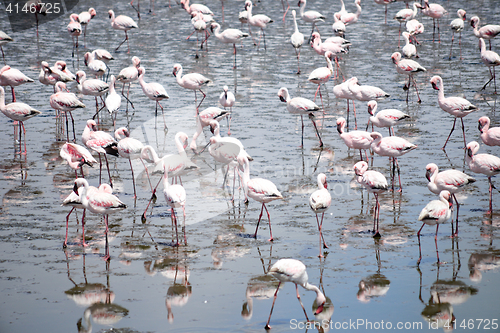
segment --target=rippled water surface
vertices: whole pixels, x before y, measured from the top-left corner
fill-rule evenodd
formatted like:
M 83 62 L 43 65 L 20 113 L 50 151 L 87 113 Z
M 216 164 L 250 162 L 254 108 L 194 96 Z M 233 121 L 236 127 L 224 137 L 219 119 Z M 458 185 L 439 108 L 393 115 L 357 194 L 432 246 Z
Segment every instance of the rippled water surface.
M 330 80 L 322 90 L 325 112 L 316 118 L 325 146 L 321 150 L 309 120 L 305 119 L 304 148 L 300 147 L 300 118 L 288 113 L 276 94 L 281 86 L 287 87 L 292 95 L 313 98 L 317 86 L 306 81 L 310 71 L 325 64 L 325 59 L 305 44 L 301 50 L 301 75 L 296 75 L 297 63 L 289 38 L 294 29 L 290 12 L 283 23 L 283 9 L 280 0 L 256 2 L 253 13 L 265 13 L 275 20 L 266 30 L 267 51 L 255 48 L 249 38 L 237 47 L 238 68 L 233 70 L 232 47 L 210 37 L 207 50 L 196 52 L 196 36 L 186 39 L 192 28 L 188 14 L 174 2 L 155 2 L 155 15 L 148 14 L 149 4 L 142 0 L 139 29 L 130 33 L 130 55 L 124 44 L 117 53 L 112 51 L 125 36 L 110 27 L 107 10 L 137 18 L 128 1 L 80 1 L 73 11 L 78 13 L 93 6 L 98 13 L 87 29 L 86 48 L 80 47 L 75 58 L 71 58 L 71 40 L 66 31 L 69 15 L 41 25 L 37 41 L 34 29 L 12 33 L 5 16 L 0 22 L 0 28 L 16 40 L 4 47 L 7 63 L 36 80 L 42 61 L 66 60 L 71 71 L 84 69 L 83 54 L 98 47 L 110 50 L 115 58 L 109 65 L 114 75 L 128 65 L 135 54 L 146 69 L 145 81 L 163 83 L 171 98 L 163 102 L 169 131 L 155 130 L 154 102 L 147 99 L 136 81 L 129 92 L 136 110 L 119 110 L 117 126 L 129 126 L 134 137 L 154 146 L 160 155 L 175 153 L 174 134 L 182 130 L 191 137 L 195 131 L 194 93 L 178 86 L 172 74 L 173 64 L 182 63 L 185 72 L 199 72 L 213 80 L 201 109 L 217 105 L 224 84 L 237 95 L 231 123 L 231 135 L 240 139 L 253 159 L 250 174 L 273 180 L 285 199 L 268 204 L 275 242 L 269 242 L 267 220 L 262 221 L 257 239 L 252 239 L 261 206 L 253 200 L 246 207 L 241 189 L 231 204 L 232 181 L 222 190 L 223 174 L 207 151 L 197 156 L 187 153 L 200 168 L 182 180 L 187 191 L 186 222 L 187 245 L 173 247 L 170 212 L 161 193 L 145 224 L 140 219 L 151 193 L 140 163 L 135 163 L 138 198 L 134 200 L 128 160 L 109 158 L 115 192 L 129 208 L 110 217 L 110 262 L 104 262 L 104 222 L 100 216 L 86 215 L 87 248 L 80 246 L 82 212 L 70 216 L 69 246 L 63 249 L 67 208 L 59 206 L 73 186 L 74 173 L 58 155 L 64 140 L 48 101 L 53 89 L 37 82 L 16 88 L 18 100 L 29 104 L 43 114 L 26 122 L 28 155 L 22 158 L 14 153 L 13 123 L 2 116 L 0 124 L 1 156 L 0 265 L 0 332 L 73 332 L 80 331 L 167 332 L 264 331 L 277 281 L 264 274 L 279 258 L 294 257 L 306 263 L 311 284 L 319 285 L 329 299 L 327 309 L 315 319 L 332 330 L 355 322 L 360 331 L 403 324 L 415 331 L 436 331 L 435 318 L 456 319 L 456 330 L 477 331 L 498 323 L 500 251 L 498 247 L 500 218 L 498 189 L 493 191 L 494 214 L 488 214 L 488 178 L 475 174 L 477 181 L 457 196 L 461 204 L 459 238 L 451 239 L 449 223 L 440 227 L 437 239 L 441 263 L 437 266 L 433 226 L 422 229 L 422 262 L 417 269 L 419 212 L 435 196 L 426 188 L 425 165 L 434 161 L 441 169 L 454 168 L 472 174 L 465 162 L 460 126 L 452 136 L 445 152 L 441 149 L 454 119 L 439 108 L 436 93 L 428 82 L 433 75 L 443 76 L 446 95 L 464 96 L 481 109 L 464 118 L 467 141 L 480 140 L 477 119 L 486 114 L 497 127 L 500 122 L 493 85 L 480 92 L 490 73 L 481 61 L 477 41 L 468 22 L 462 36 L 462 61 L 456 38 L 451 61 L 448 57 L 451 37 L 449 25 L 459 7 L 467 10 L 467 19 L 478 14 L 484 23 L 498 23 L 500 8 L 497 1 L 438 1 L 451 13 L 441 21 L 441 43 L 432 42 L 432 19 L 418 17 L 425 25 L 425 33 L 419 37 L 419 61 L 428 71 L 415 76 L 423 103 L 419 104 L 412 89 L 408 105 L 403 87 L 406 78 L 396 73 L 390 57 L 397 48 L 398 23 L 391 17 L 405 5 L 400 1 L 389 6 L 389 24 L 384 24 L 384 7 L 365 0 L 359 22 L 347 28 L 352 47 L 339 61 L 345 78 L 356 76 L 361 84 L 378 85 L 392 96 L 378 104 L 380 108 L 398 108 L 412 117 L 395 131 L 419 147 L 399 160 L 404 191 L 381 193 L 380 240 L 374 240 L 371 233 L 374 198 L 361 189 L 354 180 L 353 166 L 359 159 L 358 151 L 348 150 L 336 131 L 336 118 L 346 115 L 346 101 L 336 99 L 331 89 L 343 79 Z M 270 323 L 274 332 L 305 331 L 303 315 L 292 284 L 286 283 L 280 291 Z M 317 173 L 326 172 L 333 201 L 324 221 L 325 259 L 318 259 L 318 233 L 315 218 L 307 203 L 316 186 Z M 332 36 L 333 13 L 341 8 L 337 1 L 310 0 L 306 8 L 321 11 L 328 19 L 318 27 L 323 36 Z M 95 100 L 84 95 L 85 110 L 74 112 L 77 144 L 87 120 L 94 114 Z M 225 1 L 225 21 L 221 28 L 241 28 L 237 15 L 244 7 L 244 1 Z M 370 166 L 390 178 L 388 158 L 374 155 Z M 313 319 L 314 293 L 299 288 L 309 319 Z M 363 130 L 368 118 L 365 102 L 357 102 L 357 120 Z M 220 0 L 205 1 L 221 22 Z M 90 185 L 98 185 L 98 169 L 86 169 Z M 113 131 L 112 120 L 103 112 L 101 129 Z M 482 145 L 480 151 L 500 156 L 499 148 Z M 307 37 L 311 26 L 299 20 L 299 28 Z M 197 142 L 201 147 L 211 134 L 206 129 Z M 223 120 L 221 133 L 226 136 L 227 124 Z M 347 2 L 347 11 L 355 11 L 353 3 Z M 493 39 L 493 50 L 498 50 L 500 42 Z M 76 84 L 68 85 L 76 93 Z

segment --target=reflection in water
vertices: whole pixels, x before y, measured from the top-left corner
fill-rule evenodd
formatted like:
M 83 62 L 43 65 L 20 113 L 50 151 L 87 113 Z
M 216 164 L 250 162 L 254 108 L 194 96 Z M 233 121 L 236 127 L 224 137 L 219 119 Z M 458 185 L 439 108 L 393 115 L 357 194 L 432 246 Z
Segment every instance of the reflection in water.
M 224 261 L 234 260 L 234 259 L 242 257 L 251 251 L 251 248 L 245 247 L 240 241 L 243 239 L 234 234 L 222 234 L 216 236 L 218 237 L 214 240 L 215 248 L 213 248 L 211 254 L 214 268 L 220 269 L 222 266 Z
M 257 299 L 260 300 L 272 298 L 278 287 L 283 288 L 284 284 L 280 285 L 278 280 L 274 277 L 270 275 L 267 274 L 254 277 L 250 279 L 247 285 L 246 292 L 246 301 L 243 305 L 241 315 L 244 319 L 249 320 L 252 318 L 253 312 L 253 299 Z
M 359 289 L 357 295 L 358 300 L 365 303 L 369 302 L 371 298 L 383 296 L 387 293 L 390 287 L 390 282 L 384 275 L 380 273 L 381 268 L 380 251 L 379 245 L 376 240 L 375 248 L 375 252 L 377 263 L 377 273 L 368 276 L 363 279 L 359 282 Z
M 497 269 L 500 267 L 500 250 L 491 249 L 491 250 L 475 253 L 471 254 L 468 263 L 469 272 L 470 272 L 469 276 L 470 280 L 477 282 L 481 281 L 482 277 L 482 272 L 485 271 Z

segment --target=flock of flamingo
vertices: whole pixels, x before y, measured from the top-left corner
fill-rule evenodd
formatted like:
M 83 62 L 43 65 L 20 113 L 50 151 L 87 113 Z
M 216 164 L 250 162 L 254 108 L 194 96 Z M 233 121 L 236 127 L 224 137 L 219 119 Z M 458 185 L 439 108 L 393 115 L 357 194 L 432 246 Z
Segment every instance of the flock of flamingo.
M 152 173 L 162 174 L 165 200 L 171 208 L 171 214 L 176 233 L 175 246 L 180 246 L 175 209 L 182 208 L 184 217 L 184 242 L 187 246 L 185 223 L 186 216 L 185 204 L 189 196 L 182 185 L 180 177 L 197 168 L 187 156 L 185 149 L 189 143 L 187 134 L 179 132 L 174 136 L 178 153 L 159 157 L 153 148 L 131 137 L 128 129 L 124 127 L 115 128 L 114 135 L 99 130 L 100 111 L 106 107 L 115 124 L 123 98 L 133 106 L 129 93 L 131 82 L 138 81 L 145 95 L 155 103 L 155 117 L 159 106 L 163 114 L 164 130 L 168 130 L 163 107 L 160 102 L 169 98 L 165 88 L 157 82 L 145 82 L 145 70 L 137 56 L 132 57 L 132 65 L 109 77 L 108 62 L 114 59 L 104 48 L 85 53 L 84 61 L 88 71 L 70 72 L 64 61 L 58 61 L 53 67 L 42 61 L 39 80 L 42 84 L 54 86 L 54 93 L 50 98 L 50 106 L 66 117 L 66 130 L 67 142 L 61 148 L 60 155 L 75 172 L 74 190 L 62 203 L 83 210 L 82 227 L 82 245 L 85 246 L 85 210 L 104 216 L 107 245 L 108 215 L 128 208 L 114 193 L 107 155 L 118 156 L 129 160 L 135 192 L 135 179 L 132 160 L 139 159 L 148 171 L 147 163 L 153 166 Z M 379 101 L 390 96 L 380 88 L 359 84 L 355 76 L 334 86 L 333 91 L 337 98 L 347 100 L 347 114 L 336 121 L 339 136 L 348 148 L 360 151 L 359 160 L 353 167 L 357 182 L 376 197 L 373 224 L 373 237 L 381 237 L 379 230 L 379 194 L 390 189 L 395 190 L 395 174 L 397 169 L 400 192 L 402 187 L 398 158 L 416 149 L 416 145 L 401 137 L 396 136 L 393 128 L 411 116 L 395 109 L 377 110 Z M 232 136 L 221 137 L 219 121 L 230 116 L 236 98 L 225 85 L 219 100 L 223 108 L 213 107 L 198 111 L 206 96 L 202 89 L 213 81 L 198 73 L 183 74 L 182 64 L 175 64 L 172 73 L 180 86 L 195 93 L 197 131 L 189 146 L 197 155 L 204 150 L 197 150 L 196 140 L 207 126 L 215 133 L 209 140 L 209 153 L 218 162 L 227 166 L 226 176 L 233 167 L 233 201 L 235 181 L 238 173 L 247 203 L 250 198 L 262 204 L 257 226 L 253 237 L 257 237 L 258 228 L 265 209 L 269 223 L 270 241 L 273 241 L 270 216 L 266 203 L 284 198 L 274 183 L 267 179 L 250 177 L 251 157 L 240 141 Z M 302 116 L 302 146 L 304 142 L 304 115 L 311 119 L 321 148 L 323 143 L 314 115 L 324 110 L 321 88 L 333 78 L 343 77 L 339 62 L 340 55 L 347 53 L 352 44 L 346 37 L 348 28 L 362 18 L 361 0 L 354 0 L 357 12 L 349 13 L 341 0 L 341 10 L 335 13 L 332 28 L 335 36 L 322 40 L 316 24 L 327 20 L 325 15 L 313 10 L 306 10 L 306 0 L 298 0 L 300 19 L 313 25 L 308 40 L 312 48 L 325 59 L 327 65 L 311 72 L 307 81 L 318 85 L 314 100 L 301 97 L 291 98 L 286 87 L 279 89 L 278 96 L 290 113 Z M 422 14 L 432 18 L 440 40 L 440 21 L 447 12 L 442 6 L 425 0 L 398 11 L 394 17 L 400 24 L 400 33 L 406 41 L 400 52 L 394 52 L 391 57 L 397 73 L 408 76 L 406 103 L 409 103 L 410 86 L 414 85 L 419 104 L 421 101 L 414 75 L 427 70 L 412 58 L 425 57 L 417 52 L 419 44 L 416 37 L 424 31 L 424 25 L 416 20 L 419 8 Z M 439 225 L 451 220 L 452 210 L 456 209 L 455 227 L 452 220 L 452 236 L 458 236 L 458 218 L 459 204 L 455 195 L 476 179 L 458 170 L 439 171 L 437 164 L 429 163 L 426 168 L 429 190 L 440 197 L 426 205 L 417 218 L 424 223 L 418 232 L 420 262 L 422 258 L 419 233 L 426 224 L 436 226 L 436 240 Z M 204 35 L 200 48 L 206 43 L 211 31 L 220 42 L 233 45 L 234 61 L 232 68 L 237 69 L 236 48 L 243 38 L 254 37 L 250 27 L 260 28 L 259 39 L 253 42 L 259 47 L 261 37 L 266 51 L 265 27 L 274 21 L 264 14 L 253 14 L 252 1 L 246 0 L 243 11 L 239 14 L 240 22 L 249 24 L 249 34 L 237 29 L 227 29 L 221 32 L 221 25 L 214 21 L 214 13 L 206 6 L 181 0 L 182 7 L 191 15 L 194 32 Z M 445 97 L 443 78 L 433 75 L 429 84 L 438 91 L 437 101 L 440 108 L 454 117 L 453 126 L 443 146 L 444 150 L 459 118 L 462 126 L 466 162 L 473 173 L 487 175 L 489 183 L 489 214 L 493 212 L 491 178 L 500 172 L 500 158 L 490 154 L 478 154 L 480 144 L 476 141 L 466 142 L 463 118 L 479 109 L 463 97 Z M 4 88 L 0 87 L 0 111 L 19 125 L 19 154 L 26 154 L 25 121 L 42 113 L 23 103 L 16 101 L 14 87 L 35 81 L 7 64 L 0 71 L 0 85 L 12 87 L 12 103 L 6 105 Z M 491 76 L 484 89 L 492 82 L 496 93 L 495 67 L 500 65 L 500 56 L 491 49 L 491 41 L 500 31 L 500 25 L 486 25 L 480 28 L 478 16 L 473 16 L 470 22 L 480 47 L 480 58 L 489 69 Z M 318 312 L 325 302 L 325 297 L 318 288 L 308 283 L 305 267 L 299 260 L 281 258 L 269 271 L 281 281 L 291 281 L 317 293 Z M 319 256 L 323 257 L 322 248 L 328 248 L 322 233 L 324 213 L 330 208 L 332 199 L 324 172 L 317 176 L 318 190 L 311 194 L 309 204 L 316 217 L 319 234 Z M 77 81 L 80 94 L 94 97 L 97 111 L 92 119 L 88 120 L 81 136 L 82 145 L 77 144 L 72 111 L 86 107 L 79 97 L 67 89 L 66 82 Z M 79 49 L 78 36 L 87 34 L 87 27 L 97 14 L 94 8 L 79 14 L 71 14 L 67 30 L 74 41 L 72 55 Z M 393 166 L 391 187 L 383 173 L 369 169 L 367 150 L 390 158 Z M 125 38 L 116 48 L 116 52 L 129 38 L 128 31 L 140 27 L 130 16 L 116 15 L 112 9 L 108 11 L 112 29 L 124 31 Z M 500 146 L 500 127 L 490 127 L 490 119 L 485 116 L 478 120 L 481 140 L 487 146 Z M 296 11 L 292 10 L 294 31 L 289 40 L 297 54 L 297 73 L 300 73 L 300 50 L 307 37 L 299 32 Z M 367 102 L 370 118 L 365 130 L 358 130 L 355 101 Z M 90 186 L 82 166 L 100 164 L 99 187 Z M 452 47 L 455 33 L 462 34 L 467 10 L 457 9 L 458 18 L 453 20 L 449 27 L 453 30 Z M 101 182 L 102 158 L 106 160 L 110 185 Z M 0 47 L 13 40 L 3 31 L 0 35 Z M 389 137 L 373 131 L 375 127 L 389 129 Z M 374 0 L 378 4 L 385 5 L 387 22 L 387 6 L 396 1 L 386 0 Z M 350 100 L 353 108 L 354 126 L 349 124 Z M 73 123 L 73 138 L 70 139 L 68 113 Z M 156 187 L 149 181 L 152 194 L 150 202 L 155 199 Z M 121 93 L 114 88 L 117 83 L 123 83 Z M 21 129 L 24 134 L 24 151 L 21 144 Z M 143 214 L 143 221 L 147 218 L 149 203 Z M 110 258 L 109 249 L 106 245 L 105 260 Z M 270 328 L 272 309 L 265 328 Z M 321 107 L 315 103 L 318 93 L 321 100 Z M 169 182 L 169 177 L 179 179 L 175 184 Z M 283 2 L 285 21 L 288 9 Z M 66 222 L 66 248 L 69 213 Z M 136 9 L 140 19 L 139 0 Z M 202 96 L 201 102 L 197 102 L 199 92 Z M 94 157 L 92 152 L 97 153 L 99 162 Z M 484 41 L 489 40 L 489 50 Z M 401 32 L 403 25 L 407 31 Z M 372 132 L 368 131 L 371 122 Z

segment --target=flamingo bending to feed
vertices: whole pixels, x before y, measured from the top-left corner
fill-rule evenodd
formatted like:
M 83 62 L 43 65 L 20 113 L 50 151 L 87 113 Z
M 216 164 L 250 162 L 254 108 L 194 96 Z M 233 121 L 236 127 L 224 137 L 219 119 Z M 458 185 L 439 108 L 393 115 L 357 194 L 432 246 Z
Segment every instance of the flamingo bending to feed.
M 388 184 L 386 179 L 384 175 L 377 171 L 373 170 L 368 170 L 368 164 L 364 161 L 360 161 L 355 164 L 353 168 L 355 173 L 357 182 L 369 191 L 369 192 L 374 194 L 376 202 L 374 213 L 374 221 L 373 232 L 375 233 L 374 238 L 380 237 L 379 228 L 380 202 L 379 204 L 378 197 L 379 193 L 388 190 Z
M 459 97 L 444 97 L 444 86 L 442 78 L 439 76 L 433 76 L 430 81 L 433 88 L 438 91 L 438 103 L 442 110 L 443 110 L 455 117 L 454 120 L 453 126 L 447 139 L 442 149 L 445 149 L 447 143 L 455 127 L 457 117 L 458 119 L 459 117 L 462 123 L 462 127 L 464 142 L 464 149 L 466 146 L 465 131 L 464 127 L 463 118 L 470 113 L 478 110 L 479 108 L 474 105 L 467 100 L 463 98 Z
M 236 49 L 235 44 L 240 41 L 240 40 L 249 36 L 249 34 L 245 33 L 238 29 L 227 29 L 220 33 L 220 25 L 215 22 L 211 24 L 211 30 L 220 41 L 227 44 L 233 44 L 234 64 L 233 69 L 236 69 Z
M 89 191 L 89 185 L 86 179 L 82 178 L 75 179 L 75 184 L 73 189 L 75 193 L 80 196 L 83 207 L 91 212 L 95 214 L 103 214 L 106 226 L 105 234 L 106 236 L 106 251 L 104 259 L 107 261 L 110 257 L 108 243 L 108 215 L 115 213 L 127 208 L 127 206 L 112 194 L 101 191 Z M 77 189 L 83 187 L 81 194 Z
M 341 117 L 336 120 L 337 130 L 341 138 L 344 142 L 347 147 L 354 149 L 359 149 L 360 153 L 360 160 L 363 160 L 362 154 L 361 150 L 365 150 L 366 155 L 366 149 L 369 149 L 373 140 L 373 139 L 369 132 L 356 130 L 348 132 L 344 131 L 346 124 L 345 118 Z M 367 160 L 369 158 L 366 156 Z
M 171 208 L 171 216 L 175 225 L 176 235 L 176 242 L 174 246 L 179 246 L 178 232 L 178 228 L 177 219 L 175 212 L 175 208 L 182 208 L 183 212 L 184 220 L 183 224 L 184 236 L 184 241 L 187 246 L 187 241 L 185 231 L 185 219 L 186 215 L 185 211 L 186 197 L 186 193 L 184 188 L 181 184 L 176 184 L 170 185 L 168 179 L 168 169 L 164 164 L 163 166 L 164 170 L 163 181 L 164 188 L 163 192 L 167 203 Z
M 200 106 L 207 95 L 200 89 L 203 87 L 208 85 L 213 82 L 201 74 L 197 73 L 192 73 L 186 74 L 182 77 L 183 71 L 182 65 L 178 63 L 174 65 L 173 74 L 176 78 L 177 83 L 183 88 L 193 90 L 195 93 L 195 104 L 197 100 L 196 91 L 200 91 L 203 97 L 199 104 L 198 104 L 196 108 L 197 114 Z
M 377 111 L 378 104 L 376 100 L 372 100 L 367 103 L 368 107 L 368 112 L 370 115 L 366 130 L 367 130 L 371 121 L 372 125 L 379 127 L 389 127 L 389 135 L 395 135 L 393 126 L 397 125 L 402 121 L 406 119 L 410 118 L 410 116 L 397 109 L 384 109 L 378 112 Z
M 417 95 L 418 99 L 418 103 L 421 103 L 421 100 L 418 91 L 417 85 L 415 80 L 413 77 L 414 74 L 420 72 L 424 72 L 427 70 L 415 61 L 410 59 L 402 59 L 401 53 L 395 51 L 391 56 L 391 58 L 396 67 L 396 71 L 400 74 L 408 75 L 408 84 L 403 87 L 404 90 L 407 90 L 407 94 L 406 101 L 408 104 L 409 89 L 411 85 L 411 82 L 413 82 Z
M 445 190 L 439 192 L 439 200 L 434 200 L 430 202 L 424 207 L 419 215 L 418 220 L 423 222 L 422 226 L 417 233 L 418 238 L 419 242 L 419 258 L 416 265 L 419 265 L 422 258 L 421 249 L 420 237 L 420 233 L 423 228 L 425 224 L 432 225 L 436 225 L 436 230 L 435 239 L 437 259 L 438 264 L 440 263 L 437 245 L 437 236 L 439 225 L 447 222 L 450 218 L 452 214 L 452 196 L 449 191 Z
M 455 33 L 459 33 L 460 58 L 461 59 L 462 58 L 461 53 L 461 32 L 463 31 L 464 27 L 464 22 L 466 19 L 466 11 L 462 9 L 458 9 L 457 12 L 458 18 L 455 19 L 451 21 L 450 26 L 450 27 L 452 31 L 452 39 L 451 43 L 449 59 L 451 60 L 452 49 L 453 45 L 454 37 Z
M 50 102 L 51 107 L 58 111 L 64 112 L 66 120 L 66 125 L 67 141 L 69 141 L 69 137 L 68 120 L 67 113 L 69 113 L 71 117 L 74 137 L 74 141 L 76 141 L 74 126 L 74 120 L 72 115 L 72 111 L 81 108 L 85 108 L 85 104 L 82 103 L 74 93 L 70 93 L 66 91 L 66 84 L 62 82 L 57 82 L 55 86 L 56 93 L 52 94 L 50 98 Z
M 459 204 L 456 198 L 455 193 L 459 192 L 467 185 L 476 181 L 474 178 L 458 170 L 450 169 L 439 172 L 438 166 L 432 162 L 426 165 L 426 177 L 428 181 L 427 187 L 432 193 L 437 194 L 444 190 L 448 190 L 451 194 L 457 206 L 456 225 L 456 229 L 453 234 L 453 220 L 452 223 L 452 236 L 458 236 L 458 226 Z
M 263 36 L 264 42 L 264 47 L 266 51 L 265 33 L 264 30 L 268 24 L 275 22 L 270 18 L 264 14 L 252 15 L 252 8 L 253 6 L 251 0 L 246 0 L 245 4 L 245 8 L 247 13 L 247 19 L 249 26 L 250 36 L 251 34 L 250 26 L 254 26 L 260 28 Z M 259 41 L 257 45 L 257 48 L 259 48 L 260 42 L 260 35 L 259 37 Z M 255 45 L 255 40 L 254 43 Z
M 194 135 L 190 144 L 190 148 L 196 153 L 197 146 L 196 144 L 196 140 L 203 130 L 203 128 L 210 125 L 210 121 L 214 119 L 218 121 L 230 115 L 230 112 L 216 107 L 209 107 L 198 114 L 196 121 L 196 127 L 197 129 Z
M 155 119 L 157 116 L 157 110 L 158 104 L 162 111 L 163 118 L 164 122 L 164 130 L 167 131 L 168 129 L 166 123 L 163 106 L 159 102 L 164 99 L 168 99 L 169 97 L 165 89 L 160 83 L 154 82 L 147 83 L 144 81 L 145 69 L 141 66 L 139 69 L 139 82 L 144 93 L 148 98 L 155 101 Z
M 78 178 L 77 170 L 79 169 L 81 170 L 82 178 L 84 178 L 83 165 L 85 164 L 91 167 L 94 165 L 92 164 L 97 162 L 86 148 L 77 144 L 67 142 L 61 147 L 60 154 L 61 158 L 67 161 L 68 165 L 75 171 L 75 178 Z
M 310 195 L 309 202 L 310 207 L 316 215 L 317 224 L 319 232 L 319 253 L 318 257 L 322 258 L 323 256 L 321 245 L 324 248 L 328 248 L 324 239 L 322 232 L 322 226 L 324 217 L 324 213 L 328 210 L 331 204 L 331 196 L 329 192 L 327 183 L 326 176 L 323 172 L 317 175 L 317 181 L 319 189 L 315 191 Z M 321 223 L 319 220 L 318 216 L 321 212 Z
M 287 87 L 283 87 L 279 89 L 278 95 L 281 101 L 287 103 L 287 109 L 289 113 L 294 114 L 300 114 L 302 127 L 301 125 L 302 132 L 301 143 L 301 148 L 303 145 L 303 134 L 304 130 L 303 115 L 308 115 L 312 122 L 319 140 L 320 146 L 321 148 L 323 145 L 323 141 L 322 143 L 321 137 L 318 131 L 317 126 L 314 120 L 314 116 L 313 112 L 322 110 L 314 102 L 308 99 L 300 97 L 296 97 L 291 100 Z
M 494 127 L 490 128 L 490 121 L 489 117 L 485 116 L 482 117 L 478 119 L 478 128 L 481 134 L 480 136 L 483 143 L 487 145 L 488 146 L 500 146 L 500 127 Z
M 0 69 L 0 86 L 10 86 L 12 95 L 12 102 L 16 102 L 15 92 L 14 91 L 14 87 L 18 86 L 22 84 L 27 83 L 34 82 L 34 80 L 30 78 L 25 75 L 20 71 L 7 65 L 6 65 Z M 45 62 L 48 69 L 49 65 Z M 43 64 L 44 62 L 42 62 L 42 66 Z
M 326 298 L 319 288 L 312 284 L 308 283 L 308 276 L 305 265 L 301 261 L 294 259 L 280 259 L 270 268 L 269 273 L 278 279 L 279 283 L 275 293 L 269 317 L 265 327 L 266 331 L 272 328 L 269 324 L 277 296 L 282 282 L 291 282 L 295 284 L 297 297 L 306 317 L 308 323 L 309 321 L 306 311 L 301 301 L 298 289 L 298 285 L 301 285 L 304 289 L 316 292 L 316 299 L 315 301 L 318 307 L 314 313 L 316 315 L 322 312 L 326 302 Z
M 323 67 L 317 68 L 310 73 L 308 80 L 309 81 L 318 85 L 315 95 L 314 102 L 319 91 L 322 104 L 323 106 L 322 96 L 320 88 L 321 88 L 321 84 L 328 82 L 330 78 L 333 74 L 333 68 L 331 60 L 334 54 L 330 51 L 326 51 L 324 55 L 325 59 L 327 62 L 327 67 Z
M 495 38 L 499 33 L 500 35 L 500 25 L 486 25 L 480 28 L 479 27 L 480 20 L 478 16 L 474 16 L 473 18 L 472 16 L 470 23 L 474 30 L 473 31 L 474 35 L 478 38 L 488 39 L 489 43 L 489 48 L 491 51 L 491 39 Z
M 270 215 L 265 204 L 274 200 L 283 199 L 283 197 L 274 183 L 266 179 L 260 178 L 254 178 L 250 179 L 249 160 L 245 155 L 239 154 L 237 159 L 240 166 L 242 166 L 244 171 L 243 176 L 243 184 L 246 197 L 262 203 L 262 206 L 255 232 L 253 237 L 257 239 L 257 233 L 264 209 L 265 209 L 268 217 L 269 223 L 270 238 L 269 241 L 273 241 L 274 239 L 272 235 Z M 247 198 L 246 202 L 248 202 Z
M 309 39 L 310 40 L 314 31 L 315 28 L 319 31 L 317 27 L 316 28 L 316 23 L 320 22 L 324 22 L 326 19 L 326 17 L 317 11 L 311 10 L 305 11 L 306 6 L 307 4 L 307 0 L 299 0 L 298 5 L 300 8 L 300 13 L 301 19 L 305 21 L 305 22 L 312 23 L 312 28 L 311 33 Z
M 78 37 L 80 36 L 82 28 L 81 25 L 78 20 L 78 14 L 74 14 L 76 13 L 70 15 L 70 22 L 67 26 L 67 30 L 73 41 L 72 56 L 73 58 L 74 56 L 74 50 L 78 48 Z M 76 42 L 75 40 L 76 37 Z
M 127 41 L 128 47 L 128 52 L 126 53 L 130 53 L 130 48 L 128 40 L 128 35 L 127 31 L 133 29 L 137 29 L 138 27 L 137 23 L 131 18 L 128 16 L 124 15 L 120 15 L 116 17 L 113 10 L 109 10 L 108 13 L 111 20 L 111 25 L 113 29 L 120 30 L 125 32 L 125 38 L 118 46 L 115 50 L 116 52 L 122 44 L 126 41 Z
M 476 154 L 479 150 L 480 145 L 475 141 L 471 141 L 467 146 L 466 162 L 468 165 L 470 170 L 475 173 L 480 173 L 485 175 L 488 177 L 489 187 L 489 209 L 487 214 L 492 214 L 492 190 L 494 187 L 492 183 L 491 177 L 500 174 L 500 158 L 496 156 L 489 154 Z
M 489 83 L 493 80 L 494 81 L 495 93 L 497 92 L 496 85 L 495 67 L 500 65 L 500 56 L 495 52 L 490 50 L 486 50 L 486 46 L 483 38 L 479 38 L 479 43 L 481 58 L 484 64 L 488 67 L 490 74 L 490 80 L 485 83 L 481 90 L 484 90 Z
M 35 109 L 24 103 L 19 102 L 15 102 L 5 105 L 5 92 L 3 88 L 4 87 L 0 87 L 0 111 L 6 116 L 14 121 L 18 121 L 23 130 L 24 138 L 24 153 L 22 150 L 21 131 L 19 131 L 19 154 L 26 155 L 27 152 L 26 147 L 26 131 L 24 125 L 24 121 L 29 119 L 42 113 Z

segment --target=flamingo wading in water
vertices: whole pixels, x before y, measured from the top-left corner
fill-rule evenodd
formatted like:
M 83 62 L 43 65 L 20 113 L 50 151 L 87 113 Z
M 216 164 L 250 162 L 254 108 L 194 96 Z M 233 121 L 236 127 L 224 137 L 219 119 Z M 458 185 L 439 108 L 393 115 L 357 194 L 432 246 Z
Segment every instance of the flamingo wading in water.
M 120 15 L 116 17 L 113 10 L 109 10 L 108 13 L 111 20 L 111 25 L 113 29 L 120 30 L 125 32 L 125 38 L 118 46 L 115 50 L 117 51 L 124 42 L 127 41 L 128 47 L 128 52 L 126 53 L 130 53 L 130 48 L 128 40 L 128 35 L 127 31 L 131 30 L 132 29 L 138 29 L 138 25 L 137 24 L 133 19 L 128 16 L 124 15 Z
M 247 14 L 247 19 L 249 26 L 253 26 L 258 27 L 260 28 L 263 36 L 265 50 L 267 49 L 266 47 L 265 34 L 264 29 L 266 28 L 267 24 L 274 22 L 272 19 L 267 16 L 263 14 L 253 15 L 252 13 L 252 9 L 253 5 L 251 0 L 247 0 L 245 3 L 245 7 Z M 257 48 L 259 48 L 260 42 L 260 35 L 259 37 L 259 41 L 257 45 Z M 251 31 L 249 28 L 250 33 L 251 35 Z M 255 45 L 255 40 L 254 43 Z
M 500 127 L 494 127 L 490 128 L 490 121 L 489 117 L 485 116 L 482 117 L 478 119 L 478 128 L 481 134 L 480 136 L 483 143 L 487 145 L 488 146 L 500 146 Z
M 412 82 L 413 82 L 417 95 L 418 99 L 418 103 L 421 103 L 421 100 L 418 91 L 417 85 L 415 80 L 413 77 L 414 74 L 420 72 L 424 72 L 427 70 L 415 61 L 410 59 L 402 59 L 401 53 L 395 51 L 391 56 L 391 58 L 396 67 L 396 71 L 400 74 L 408 75 L 408 84 L 403 87 L 404 90 L 407 90 L 407 94 L 406 101 L 408 104 L 409 90 Z
M 329 192 L 325 173 L 320 173 L 317 177 L 317 181 L 319 189 L 313 192 L 309 199 L 309 205 L 311 209 L 312 209 L 316 216 L 317 224 L 319 232 L 319 257 L 323 257 L 321 245 L 324 248 L 328 248 L 324 239 L 322 232 L 322 226 L 324 217 L 324 213 L 328 210 L 331 204 L 331 196 Z M 319 220 L 318 216 L 321 212 L 321 223 Z
M 208 85 L 213 82 L 201 74 L 197 73 L 189 73 L 182 76 L 183 72 L 182 64 L 174 64 L 173 74 L 176 78 L 177 83 L 183 88 L 193 90 L 195 93 L 195 104 L 197 100 L 196 91 L 200 91 L 200 93 L 204 96 L 200 102 L 196 107 L 197 115 L 200 106 L 207 95 L 200 89 L 203 87 Z

